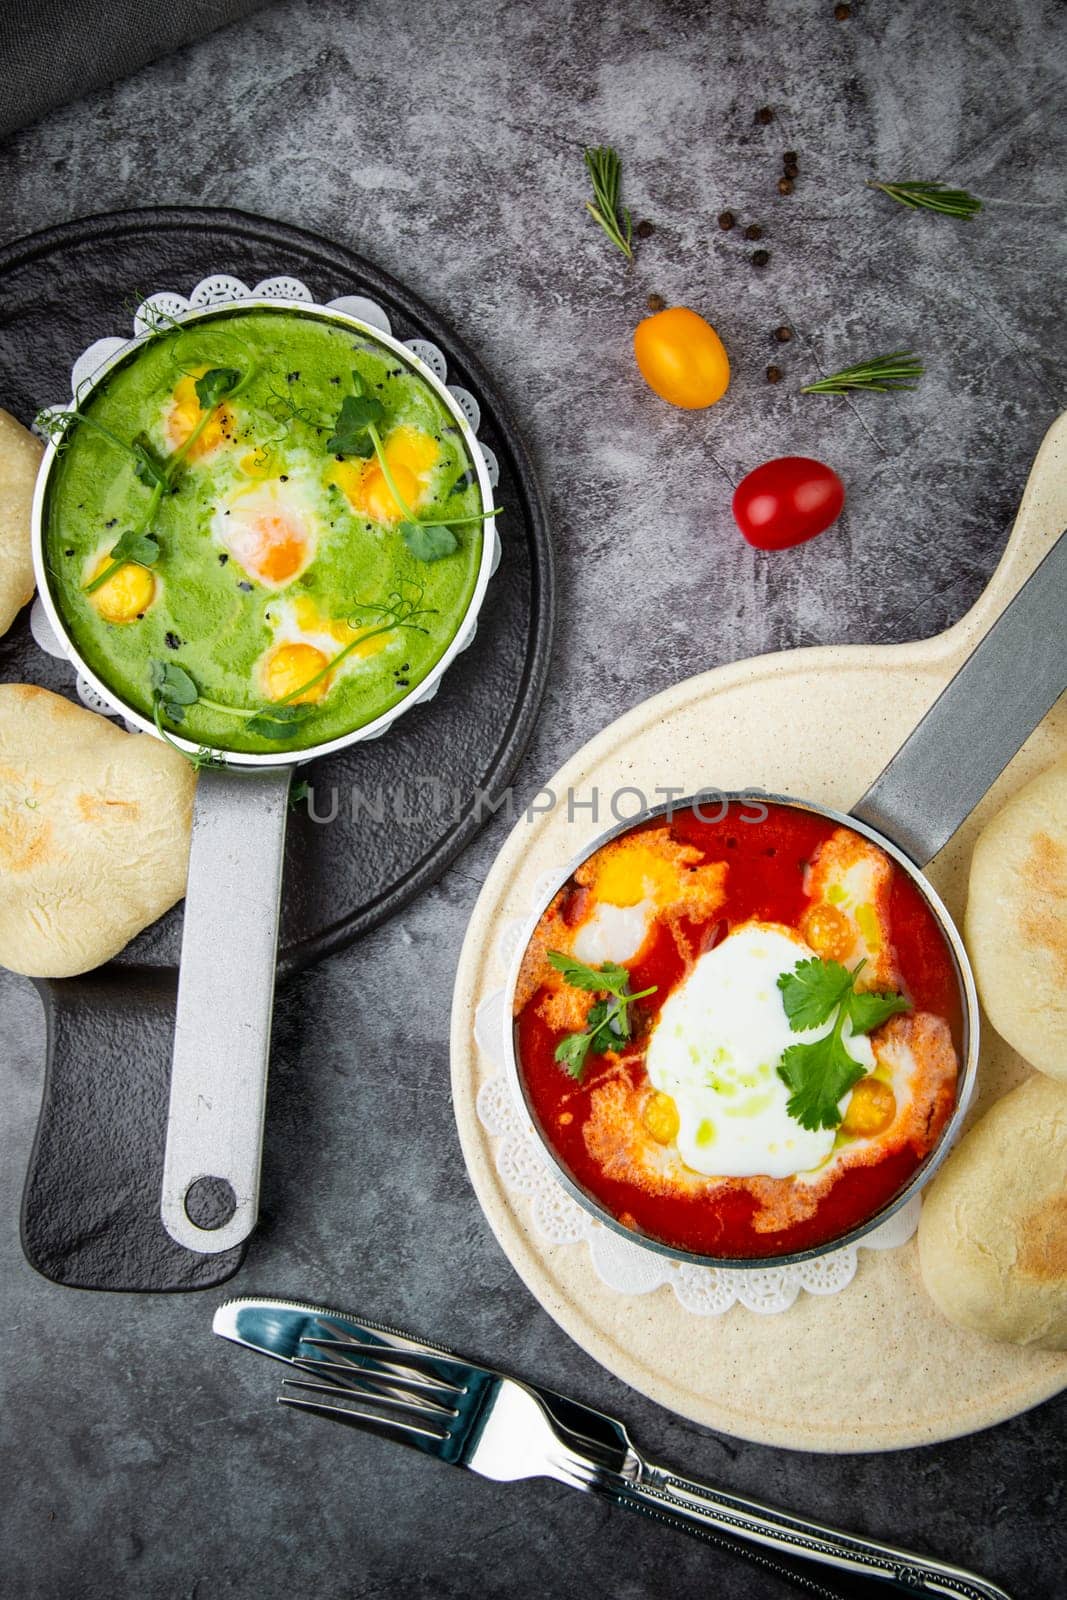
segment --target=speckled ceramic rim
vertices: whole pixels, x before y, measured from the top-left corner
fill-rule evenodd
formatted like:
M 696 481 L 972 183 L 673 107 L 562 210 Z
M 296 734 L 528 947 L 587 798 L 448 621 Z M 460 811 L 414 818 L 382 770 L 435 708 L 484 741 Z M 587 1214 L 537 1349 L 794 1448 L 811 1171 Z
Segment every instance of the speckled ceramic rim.
M 193 755 L 201 748 L 212 749 L 229 768 L 275 768 L 301 764 L 384 733 L 402 713 L 425 698 L 469 640 L 495 565 L 494 518 L 488 516 L 483 526 L 482 554 L 474 592 L 449 644 L 431 671 L 406 696 L 373 721 L 327 742 L 293 751 L 251 753 L 194 743 L 172 732 L 168 736 L 177 747 Z M 475 434 L 454 397 L 424 362 L 393 336 L 339 310 L 302 301 L 259 297 L 250 298 L 181 313 L 169 320 L 181 326 L 212 320 L 223 320 L 261 309 L 334 323 L 390 351 L 428 385 L 448 411 L 459 430 L 477 477 L 483 511 L 493 509 L 492 490 L 485 461 Z M 143 731 L 159 737 L 153 721 L 129 705 L 92 671 L 83 659 L 52 598 L 44 552 L 45 511 L 53 467 L 60 450 L 52 440 L 46 446 L 36 483 L 32 509 L 32 551 L 37 587 L 47 618 L 76 669 L 113 710 Z M 155 335 L 149 330 L 133 339 L 90 376 L 77 397 L 80 404 L 119 367 L 132 360 Z
M 673 800 L 649 809 L 601 833 L 560 872 L 523 927 L 505 989 L 505 1018 L 514 1015 L 514 999 L 523 958 L 542 915 L 574 872 L 603 845 L 653 819 L 719 801 L 776 804 L 818 814 L 871 840 L 907 872 L 932 910 L 952 954 L 963 1001 L 963 1059 L 957 1079 L 956 1105 L 937 1142 L 905 1187 L 866 1221 L 822 1244 L 794 1254 L 739 1258 L 708 1256 L 669 1246 L 626 1227 L 572 1177 L 546 1138 L 527 1093 L 518 1058 L 514 1027 L 504 1026 L 506 1067 L 510 1089 L 525 1109 L 535 1133 L 538 1152 L 565 1189 L 594 1219 L 631 1243 L 681 1263 L 736 1270 L 792 1265 L 825 1256 L 862 1239 L 901 1209 L 929 1181 L 955 1142 L 973 1096 L 978 1066 L 980 1024 L 977 994 L 970 963 L 960 934 L 936 890 L 908 857 L 890 840 L 858 819 L 813 802 L 756 790 L 726 791 L 707 789 L 685 799 Z

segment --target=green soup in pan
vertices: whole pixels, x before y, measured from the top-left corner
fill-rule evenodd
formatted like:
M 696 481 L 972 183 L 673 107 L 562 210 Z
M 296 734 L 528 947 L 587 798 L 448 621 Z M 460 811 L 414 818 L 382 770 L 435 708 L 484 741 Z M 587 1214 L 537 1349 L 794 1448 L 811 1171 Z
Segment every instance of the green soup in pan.
M 364 727 L 409 695 L 440 661 L 459 630 L 477 586 L 487 532 L 478 480 L 462 432 L 440 395 L 412 364 L 370 335 L 315 315 L 281 308 L 249 310 L 163 328 L 97 385 L 66 430 L 51 474 L 44 514 L 44 547 L 52 599 L 72 641 L 91 671 L 118 697 L 169 733 L 222 750 L 263 753 L 321 745 Z

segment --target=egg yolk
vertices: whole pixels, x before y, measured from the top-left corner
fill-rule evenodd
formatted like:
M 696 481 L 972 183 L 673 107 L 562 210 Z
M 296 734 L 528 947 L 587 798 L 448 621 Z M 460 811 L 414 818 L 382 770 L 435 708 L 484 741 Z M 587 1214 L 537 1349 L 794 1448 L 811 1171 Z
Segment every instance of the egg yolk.
M 119 566 L 105 582 L 88 597 L 106 622 L 123 623 L 140 618 L 152 603 L 155 595 L 156 583 L 153 574 L 146 568 L 136 563 L 128 562 Z M 111 556 L 103 556 L 90 576 L 90 582 L 111 564 Z
M 307 543 L 302 531 L 280 512 L 264 512 L 247 520 L 244 525 L 249 535 L 247 547 L 240 552 L 239 559 L 246 570 L 268 584 L 283 585 L 297 575 L 306 561 Z
M 173 402 L 167 421 L 167 430 L 172 449 L 178 449 L 184 444 L 205 415 L 195 392 L 196 381 L 208 369 L 204 368 L 181 379 L 173 391 Z M 213 453 L 223 442 L 232 438 L 234 431 L 234 417 L 229 407 L 224 403 L 215 408 L 210 419 L 194 444 L 190 448 L 186 459 L 195 460 Z
M 295 693 L 328 666 L 327 658 L 321 650 L 304 642 L 284 643 L 271 652 L 264 663 L 263 676 L 267 695 L 273 701 L 285 700 L 294 704 L 315 702 L 321 699 L 330 685 L 327 675 L 301 693 Z
M 438 457 L 439 449 L 435 439 L 416 430 L 402 427 L 393 431 L 384 443 L 384 455 L 396 487 L 408 510 L 415 511 L 426 497 L 426 477 Z M 329 479 L 338 484 L 354 510 L 377 522 L 391 524 L 403 518 L 407 513 L 394 496 L 378 461 L 374 459 L 366 461 L 348 460 L 335 463 Z
M 824 903 L 816 903 L 805 912 L 800 924 L 800 931 L 806 943 L 824 960 L 844 961 L 852 950 L 854 939 L 853 929 L 847 916 L 837 907 Z
M 841 1132 L 857 1137 L 869 1137 L 882 1133 L 890 1126 L 896 1114 L 896 1099 L 892 1087 L 875 1077 L 868 1077 L 861 1080 L 853 1090 L 846 1113 L 841 1124 Z
M 671 1096 L 661 1091 L 656 1091 L 647 1099 L 641 1113 L 642 1121 L 646 1129 L 654 1140 L 663 1145 L 668 1145 L 676 1139 L 680 1128 L 680 1118 L 676 1103 Z

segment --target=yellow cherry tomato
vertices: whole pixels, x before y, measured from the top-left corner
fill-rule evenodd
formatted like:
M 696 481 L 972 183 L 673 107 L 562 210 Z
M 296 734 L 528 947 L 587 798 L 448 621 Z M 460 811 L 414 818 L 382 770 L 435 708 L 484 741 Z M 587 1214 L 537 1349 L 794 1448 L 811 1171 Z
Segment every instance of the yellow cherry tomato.
M 683 307 L 672 307 L 650 316 L 640 322 L 634 334 L 634 350 L 639 370 L 650 388 L 665 401 L 683 409 L 701 409 L 711 406 L 721 398 L 729 385 L 730 369 L 727 353 L 718 335 L 706 320 L 693 310 Z

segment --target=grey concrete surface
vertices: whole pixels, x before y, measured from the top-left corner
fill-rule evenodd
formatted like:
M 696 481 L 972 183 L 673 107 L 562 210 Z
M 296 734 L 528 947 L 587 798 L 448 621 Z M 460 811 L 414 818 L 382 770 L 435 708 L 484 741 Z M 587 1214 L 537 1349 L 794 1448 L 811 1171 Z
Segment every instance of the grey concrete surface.
M 289 0 L 50 117 L 0 146 L 0 238 L 95 210 L 163 202 L 233 205 L 303 224 L 355 245 L 434 303 L 479 351 L 523 421 L 552 500 L 561 582 L 561 619 L 548 700 L 518 782 L 527 794 L 594 731 L 644 696 L 709 665 L 799 643 L 906 639 L 936 632 L 963 613 L 994 567 L 1040 437 L 1063 404 L 1062 197 L 1064 155 L 1062 11 L 1050 0 L 860 3 L 839 23 L 828 0 L 609 3 Z M 500 1488 L 273 1408 L 275 1372 L 208 1337 L 215 1296 L 101 1297 L 60 1290 L 33 1275 L 18 1251 L 17 1206 L 41 1088 L 44 1028 L 32 986 L 5 974 L 0 979 L 3 1596 L 87 1600 L 310 1596 L 767 1597 L 794 1592 L 706 1548 L 546 1485 Z M 1056 1600 L 1066 1592 L 1061 1399 L 978 1437 L 888 1457 L 805 1457 L 710 1434 L 645 1402 L 579 1352 L 531 1299 L 496 1246 L 466 1181 L 449 1109 L 446 1019 L 458 947 L 480 883 L 504 835 L 498 821 L 432 891 L 384 931 L 291 983 L 279 997 L 267 1140 L 263 1224 L 234 1287 L 337 1300 L 450 1340 L 622 1413 L 650 1452 L 743 1491 L 972 1563 L 1024 1600 Z M 785 451 L 819 455 L 843 472 L 850 497 L 839 529 L 792 553 L 764 558 L 740 542 L 729 516 L 730 488 L 747 468 Z M 635 379 L 628 336 L 651 290 L 706 312 L 736 363 L 729 399 L 707 416 L 670 412 Z M 582 144 L 606 140 L 624 152 L 626 201 L 657 227 L 629 271 L 583 214 Z M 863 355 L 903 347 L 922 352 L 930 372 L 915 394 L 830 400 L 798 395 L 799 383 Z M 862 187 L 874 175 L 951 177 L 991 202 L 973 227 L 902 212 Z M 724 205 L 766 226 L 767 269 L 714 223 Z M 774 189 L 783 148 L 798 150 L 802 177 L 788 199 Z M 783 350 L 769 334 L 783 320 L 798 332 Z M 776 358 L 787 376 L 772 389 L 762 372 Z M 777 111 L 768 128 L 752 120 L 765 102 Z

